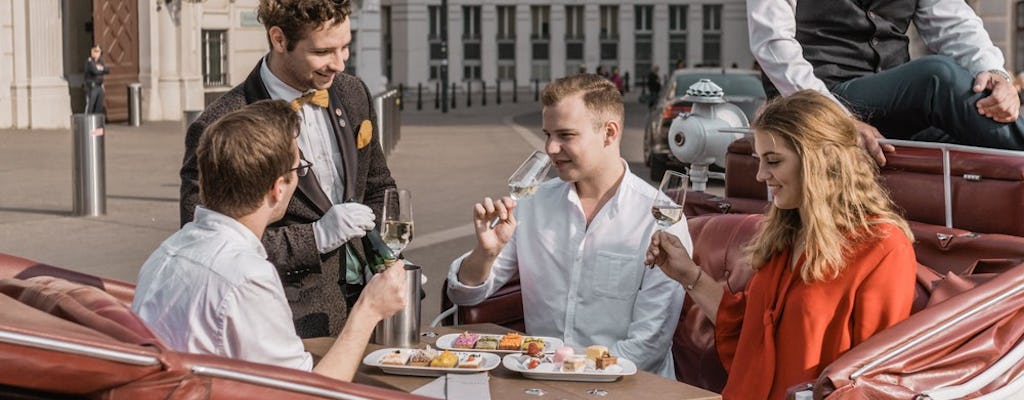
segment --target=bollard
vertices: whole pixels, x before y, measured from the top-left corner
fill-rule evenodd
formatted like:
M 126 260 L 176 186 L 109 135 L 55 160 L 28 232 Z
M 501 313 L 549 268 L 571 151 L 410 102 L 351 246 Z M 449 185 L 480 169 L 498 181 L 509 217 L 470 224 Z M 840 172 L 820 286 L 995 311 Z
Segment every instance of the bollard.
M 512 101 L 513 103 L 517 103 L 517 96 L 518 88 L 517 79 L 513 79 L 513 88 L 512 92 L 513 94 Z
M 141 83 L 132 83 L 127 86 L 128 94 L 129 126 L 138 127 L 141 125 L 141 93 L 142 87 Z
M 73 214 L 77 216 L 100 216 L 106 213 L 104 134 L 105 118 L 103 114 L 72 114 L 73 151 Z
M 630 76 L 629 72 L 625 72 L 623 79 L 624 81 L 624 92 L 628 93 L 630 90 Z
M 472 106 L 472 81 L 467 79 L 466 84 L 467 94 L 466 99 L 466 103 L 468 109 Z
M 200 110 L 184 110 L 183 113 L 183 119 L 185 123 L 186 129 L 201 115 L 202 111 Z
M 450 109 L 454 110 L 455 108 L 456 110 L 456 83 L 452 81 L 451 88 L 451 102 Z
M 398 100 L 399 111 L 405 110 L 404 109 L 404 85 L 401 83 L 399 83 L 398 88 L 399 91 L 398 96 Z
M 496 80 L 496 104 L 500 105 L 502 103 L 501 98 L 501 80 L 499 79 L 500 80 Z
M 418 81 L 417 85 L 417 89 L 416 96 L 417 102 L 416 104 L 417 110 L 422 110 L 422 83 Z
M 535 102 L 539 101 L 539 79 L 535 79 L 534 82 L 534 100 Z
M 435 110 L 440 109 L 440 94 L 441 90 L 440 85 L 440 81 L 436 81 L 435 84 Z
M 486 106 L 487 104 L 487 93 L 486 82 L 482 80 L 481 81 L 481 86 L 482 106 Z

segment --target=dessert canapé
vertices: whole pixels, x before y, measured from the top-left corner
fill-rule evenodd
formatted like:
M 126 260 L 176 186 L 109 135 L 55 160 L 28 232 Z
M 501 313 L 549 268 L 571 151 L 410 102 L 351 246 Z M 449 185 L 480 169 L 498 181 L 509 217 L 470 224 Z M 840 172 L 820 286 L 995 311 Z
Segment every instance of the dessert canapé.
M 457 337 L 454 342 L 453 346 L 454 348 L 469 349 L 473 349 L 475 345 L 479 338 L 479 335 L 475 333 L 464 332 Z

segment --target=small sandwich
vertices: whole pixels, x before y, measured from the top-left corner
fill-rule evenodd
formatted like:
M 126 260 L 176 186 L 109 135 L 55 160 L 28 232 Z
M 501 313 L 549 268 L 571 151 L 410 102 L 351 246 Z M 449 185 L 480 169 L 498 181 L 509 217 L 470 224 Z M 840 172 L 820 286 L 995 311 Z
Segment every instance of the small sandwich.
M 475 344 L 475 349 L 480 350 L 497 350 L 499 342 L 498 338 L 485 336 L 478 339 Z
M 474 333 L 464 332 L 457 337 L 454 342 L 453 347 L 463 349 L 473 349 L 475 344 L 479 340 L 479 335 Z
M 586 358 L 579 356 L 573 356 L 563 360 L 562 372 L 573 373 L 578 372 L 582 372 L 586 365 Z
M 602 357 L 596 359 L 595 362 L 596 369 L 603 370 L 609 367 L 617 364 L 617 357 L 613 356 L 612 357 L 609 353 L 605 353 Z
M 458 363 L 458 368 L 462 368 L 475 369 L 480 367 L 482 361 L 482 357 L 478 354 L 469 354 L 462 360 Z
M 454 368 L 458 362 L 458 358 L 456 354 L 446 350 L 438 356 L 433 359 L 430 363 L 430 367 L 445 368 Z
M 544 340 L 539 338 L 533 337 L 528 337 L 524 339 L 522 348 L 523 352 L 536 357 L 543 354 L 545 346 Z
M 413 353 L 409 360 L 409 366 L 425 367 L 429 365 L 431 361 L 439 355 L 439 351 L 435 350 L 428 346 L 426 349 L 418 350 Z
M 392 352 L 387 354 L 381 359 L 380 363 L 388 365 L 406 365 L 410 357 L 410 354 L 401 352 L 400 350 L 396 350 Z
M 501 338 L 499 342 L 498 349 L 501 350 L 510 350 L 517 351 L 521 350 L 523 339 L 519 333 L 511 332 Z
M 608 348 L 605 346 L 597 345 L 593 345 L 586 348 L 585 353 L 586 351 L 586 358 L 592 360 L 596 360 L 609 352 Z

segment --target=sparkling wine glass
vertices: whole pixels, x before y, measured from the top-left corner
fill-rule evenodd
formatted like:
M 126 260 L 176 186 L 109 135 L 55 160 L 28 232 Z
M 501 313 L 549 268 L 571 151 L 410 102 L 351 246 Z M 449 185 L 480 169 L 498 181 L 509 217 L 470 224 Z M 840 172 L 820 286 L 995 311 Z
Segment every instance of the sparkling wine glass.
M 659 188 L 660 193 L 652 206 L 652 213 L 658 225 L 663 229 L 668 227 L 680 221 L 683 215 L 683 206 L 689 181 L 689 177 L 679 172 L 670 170 L 665 172 Z
M 383 228 L 381 234 L 385 243 L 392 251 L 397 258 L 413 238 L 414 229 L 411 194 L 407 189 L 387 188 L 384 193 L 383 214 Z
M 510 196 L 513 200 L 517 200 L 525 198 L 535 193 L 539 184 L 544 181 L 551 166 L 551 162 L 549 157 L 544 151 L 536 150 L 518 167 L 508 180 L 508 185 L 510 189 Z M 500 217 L 495 217 L 488 226 L 493 229 L 500 221 Z

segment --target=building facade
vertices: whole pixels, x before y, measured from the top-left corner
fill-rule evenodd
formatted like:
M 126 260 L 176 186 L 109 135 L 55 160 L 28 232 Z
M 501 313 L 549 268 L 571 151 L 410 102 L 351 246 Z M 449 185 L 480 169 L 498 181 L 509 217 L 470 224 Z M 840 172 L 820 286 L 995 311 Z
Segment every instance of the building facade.
M 482 81 L 492 87 L 499 80 L 509 88 L 513 81 L 524 87 L 535 81 L 545 82 L 580 70 L 617 67 L 637 83 L 654 64 L 665 74 L 680 60 L 685 66 L 752 66 L 743 0 L 620 0 L 616 2 L 573 0 L 450 0 L 444 13 L 439 0 L 363 0 L 354 2 L 352 56 L 346 68 L 364 79 L 373 94 L 400 83 L 410 87 L 421 83 L 432 89 L 445 65 L 451 82 Z M 100 44 L 111 72 L 106 81 L 108 120 L 119 121 L 127 119 L 127 86 L 135 81 L 142 85 L 142 120 L 179 120 L 186 110 L 201 110 L 207 102 L 243 80 L 267 50 L 265 31 L 255 16 L 258 0 L 0 0 L 0 128 L 68 129 L 72 112 L 80 112 L 84 105 L 81 87 L 85 60 L 92 43 Z M 1024 0 L 967 0 L 982 18 L 994 42 L 1005 52 L 1008 71 L 1024 71 Z M 447 57 L 442 54 L 442 27 L 448 27 Z M 914 54 L 926 52 L 919 44 Z

